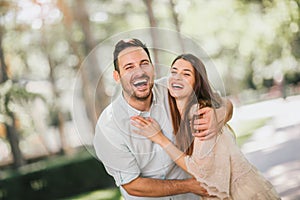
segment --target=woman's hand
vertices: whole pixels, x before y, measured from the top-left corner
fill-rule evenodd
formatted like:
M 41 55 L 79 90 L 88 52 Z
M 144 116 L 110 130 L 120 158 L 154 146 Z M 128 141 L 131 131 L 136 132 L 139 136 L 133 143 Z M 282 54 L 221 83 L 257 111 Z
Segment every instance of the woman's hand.
M 152 118 L 151 117 L 147 118 L 144 118 L 140 116 L 135 116 L 131 117 L 131 124 L 137 128 L 139 129 L 133 131 L 138 134 L 146 137 L 156 143 L 158 143 L 160 142 L 162 137 L 165 137 L 161 131 L 160 125 Z

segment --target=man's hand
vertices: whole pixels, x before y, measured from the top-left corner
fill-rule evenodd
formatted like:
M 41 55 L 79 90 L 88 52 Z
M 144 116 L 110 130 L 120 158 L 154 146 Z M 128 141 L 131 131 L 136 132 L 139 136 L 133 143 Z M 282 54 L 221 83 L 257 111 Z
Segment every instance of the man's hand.
M 198 119 L 194 120 L 194 126 L 193 128 L 198 131 L 193 133 L 194 136 L 199 138 L 201 140 L 206 140 L 211 138 L 217 134 L 222 128 L 224 124 L 228 122 L 231 118 L 232 116 L 233 108 L 232 103 L 228 100 L 224 99 L 223 102 L 223 106 L 215 110 L 213 108 L 207 107 L 202 108 L 197 111 L 197 115 L 202 116 Z
M 199 119 L 195 119 L 193 123 L 194 127 L 192 128 L 197 131 L 192 134 L 196 137 L 197 137 L 202 140 L 210 139 L 211 138 L 218 133 L 222 126 L 217 122 L 217 119 L 215 111 L 211 108 L 209 107 L 206 107 L 202 108 L 197 111 L 197 115 L 201 116 Z
M 209 195 L 206 189 L 203 188 L 200 184 L 195 178 L 193 178 L 185 180 L 188 181 L 188 187 L 189 187 L 191 192 L 197 195 L 204 196 L 208 197 Z

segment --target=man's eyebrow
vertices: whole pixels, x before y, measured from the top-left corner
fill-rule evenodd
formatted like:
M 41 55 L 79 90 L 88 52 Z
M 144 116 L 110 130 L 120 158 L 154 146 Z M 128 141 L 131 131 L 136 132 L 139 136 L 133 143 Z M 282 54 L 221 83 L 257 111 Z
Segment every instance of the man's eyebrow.
M 141 63 L 147 61 L 145 62 L 150 62 L 150 60 L 148 59 L 144 59 L 139 62 Z

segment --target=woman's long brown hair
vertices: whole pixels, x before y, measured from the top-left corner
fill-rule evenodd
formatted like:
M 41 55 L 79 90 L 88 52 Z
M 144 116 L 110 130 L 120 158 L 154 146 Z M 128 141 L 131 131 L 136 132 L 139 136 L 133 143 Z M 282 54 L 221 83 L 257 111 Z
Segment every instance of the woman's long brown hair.
M 211 107 L 216 108 L 220 107 L 221 103 L 221 97 L 216 93 L 212 89 L 209 83 L 207 73 L 204 64 L 195 56 L 191 54 L 182 54 L 175 58 L 171 66 L 173 66 L 176 61 L 180 59 L 183 59 L 191 63 L 194 69 L 195 75 L 195 79 L 194 92 L 188 102 L 184 111 L 183 112 L 183 116 L 181 116 L 177 107 L 175 98 L 170 95 L 168 95 L 171 113 L 172 123 L 174 131 L 176 138 L 176 144 L 178 148 L 185 152 L 189 155 L 191 155 L 193 150 L 193 142 L 194 138 L 191 131 L 190 126 L 190 120 L 188 116 L 188 113 L 192 105 L 196 103 L 200 103 L 200 107 L 208 106 Z

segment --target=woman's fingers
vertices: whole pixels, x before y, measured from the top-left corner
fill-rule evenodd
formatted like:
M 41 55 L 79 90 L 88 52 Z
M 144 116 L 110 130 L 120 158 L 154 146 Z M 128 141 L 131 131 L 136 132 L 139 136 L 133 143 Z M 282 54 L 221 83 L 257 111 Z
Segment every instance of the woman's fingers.
M 135 121 L 135 122 L 140 124 L 141 125 L 148 125 L 149 122 L 144 118 L 140 116 L 134 116 L 130 118 L 132 119 L 131 120 Z
M 140 129 L 141 129 L 145 126 L 141 124 L 136 120 L 130 120 L 131 125 L 132 125 L 137 128 Z

